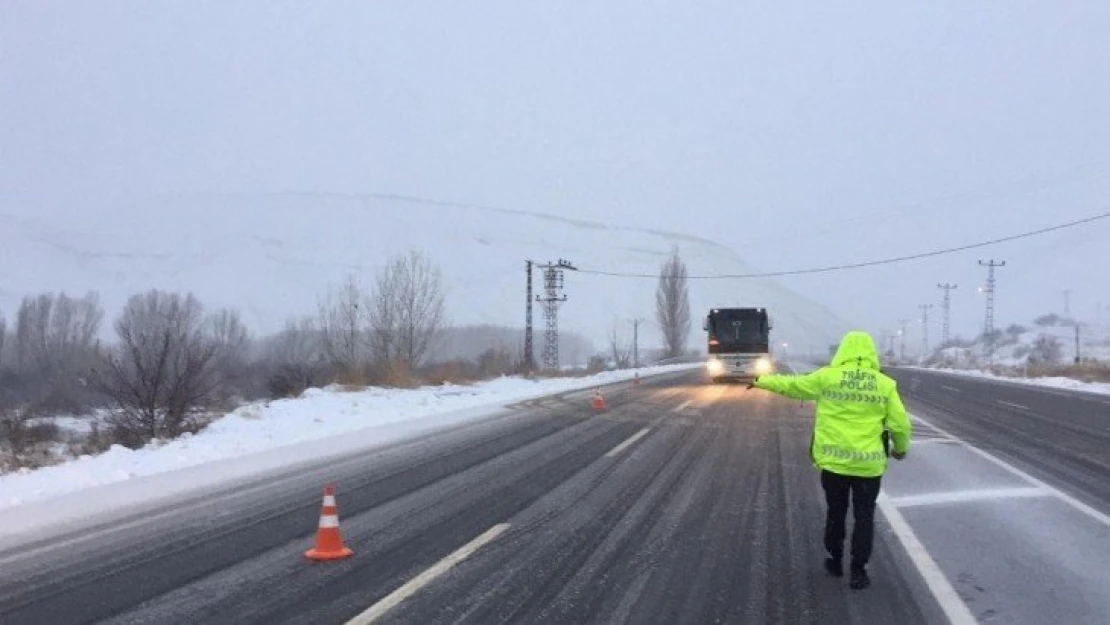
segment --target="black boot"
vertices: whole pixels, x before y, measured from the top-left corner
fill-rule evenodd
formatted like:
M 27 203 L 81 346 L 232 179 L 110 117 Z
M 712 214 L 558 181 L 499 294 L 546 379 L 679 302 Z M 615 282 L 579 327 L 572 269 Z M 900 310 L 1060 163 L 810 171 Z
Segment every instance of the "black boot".
M 828 557 L 825 561 L 825 568 L 830 575 L 834 577 L 843 577 L 844 573 L 842 559 L 832 557 Z
M 868 588 L 871 583 L 868 575 L 864 567 L 852 565 L 851 569 L 850 586 L 853 590 L 860 590 Z

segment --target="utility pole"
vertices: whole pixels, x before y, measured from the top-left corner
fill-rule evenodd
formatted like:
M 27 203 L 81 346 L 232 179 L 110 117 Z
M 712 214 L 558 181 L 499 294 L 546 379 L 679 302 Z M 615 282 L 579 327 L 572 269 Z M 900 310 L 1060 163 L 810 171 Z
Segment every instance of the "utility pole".
M 631 320 L 633 327 L 633 368 L 639 368 L 638 336 L 638 330 L 641 323 L 645 320 L 641 318 L 638 318 Z
M 1066 318 L 1070 318 L 1070 296 L 1073 291 L 1070 289 L 1066 289 L 1062 291 L 1064 298 L 1064 315 Z
M 933 308 L 934 304 L 923 304 L 918 306 L 922 313 L 921 319 L 923 330 L 923 344 L 922 363 L 928 358 L 929 347 L 928 338 L 928 311 Z
M 577 270 L 569 261 L 559 259 L 557 263 L 549 263 L 539 266 L 544 272 L 544 295 L 536 297 L 536 301 L 543 303 L 546 323 L 545 340 L 543 354 L 544 367 L 549 370 L 558 369 L 560 363 L 559 358 L 558 313 L 560 304 L 567 301 L 567 296 L 563 294 L 564 280 L 564 270 Z
M 526 262 L 526 314 L 523 365 L 525 375 L 531 374 L 534 366 L 533 341 L 533 261 L 529 259 Z
M 988 267 L 988 277 L 986 285 L 984 289 L 987 297 L 984 336 L 987 344 L 988 352 L 989 366 L 993 367 L 994 346 L 995 342 L 994 331 L 994 315 L 995 273 L 995 268 L 1006 266 L 1006 261 L 996 261 L 992 259 L 988 262 L 978 261 L 980 266 Z
M 903 319 L 899 319 L 899 323 L 901 327 L 900 334 L 901 339 L 900 343 L 900 359 L 904 365 L 906 360 L 905 343 L 909 320 Z
M 1075 363 L 1076 365 L 1080 364 L 1081 360 L 1080 351 L 1080 326 L 1077 321 L 1075 324 Z
M 942 306 L 943 314 L 942 337 L 942 346 L 947 345 L 950 339 L 950 291 L 958 288 L 956 284 L 944 283 L 946 284 L 938 284 L 938 288 L 943 289 L 944 293 Z

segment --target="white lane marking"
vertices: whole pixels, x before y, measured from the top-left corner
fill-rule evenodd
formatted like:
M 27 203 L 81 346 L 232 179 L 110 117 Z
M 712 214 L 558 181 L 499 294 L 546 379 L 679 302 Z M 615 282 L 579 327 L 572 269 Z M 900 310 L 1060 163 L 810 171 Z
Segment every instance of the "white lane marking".
M 1001 400 L 995 400 L 1000 404 L 1019 409 L 1024 410 L 1029 410 L 1029 408 L 1025 406 L 1018 404 Z
M 953 387 L 945 385 L 941 385 L 941 388 L 951 391 L 952 392 L 959 393 L 963 392 L 960 389 Z
M 631 436 L 605 454 L 606 459 L 619 454 L 643 437 L 650 431 L 650 428 L 644 428 Z
M 1010 488 L 988 489 L 974 489 L 940 492 L 889 498 L 888 500 L 890 504 L 899 508 L 953 503 L 974 502 L 995 499 L 1028 498 L 1033 497 L 1049 497 L 1053 494 L 1047 489 L 1036 487 L 1012 487 Z
M 673 409 L 673 412 L 679 413 L 693 403 L 693 400 L 687 400 Z
M 1032 485 L 1046 489 L 1053 495 L 1065 503 L 1105 525 L 1110 526 L 1110 515 L 1103 513 L 1089 505 L 1053 486 L 976 447 L 945 430 L 914 414 L 913 419 L 954 440 L 972 452 L 1023 479 Z
M 481 535 L 437 563 L 430 568 L 408 582 L 383 599 L 349 621 L 346 625 L 368 625 L 378 620 L 391 610 L 480 549 L 485 545 L 491 542 L 510 528 L 510 524 L 500 524 L 494 526 Z
M 925 444 L 958 444 L 958 441 L 944 438 L 932 438 L 916 439 L 916 438 L 912 440 L 911 446 L 915 446 Z
M 923 545 L 897 508 L 883 495 L 879 496 L 878 507 L 891 526 L 894 532 L 951 624 L 956 625 L 974 625 L 977 621 L 967 606 Z

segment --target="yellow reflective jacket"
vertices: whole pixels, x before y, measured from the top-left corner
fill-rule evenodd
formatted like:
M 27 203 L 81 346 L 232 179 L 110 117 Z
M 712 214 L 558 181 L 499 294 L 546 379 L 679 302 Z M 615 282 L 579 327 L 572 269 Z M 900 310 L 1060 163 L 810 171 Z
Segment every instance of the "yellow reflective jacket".
M 754 386 L 791 398 L 816 401 L 816 417 L 811 452 L 814 463 L 821 469 L 846 476 L 877 477 L 884 473 L 887 460 L 883 442 L 883 429 L 889 430 L 893 451 L 903 453 L 908 451 L 911 425 L 893 379 L 881 373 L 878 354 L 871 336 L 865 332 L 853 331 L 844 337 L 830 365 L 804 375 L 760 375 Z

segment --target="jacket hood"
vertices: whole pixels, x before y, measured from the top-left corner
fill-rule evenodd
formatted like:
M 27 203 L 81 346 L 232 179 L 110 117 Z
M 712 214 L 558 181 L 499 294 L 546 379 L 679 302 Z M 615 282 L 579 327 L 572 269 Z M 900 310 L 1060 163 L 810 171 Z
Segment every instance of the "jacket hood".
M 872 337 L 868 333 L 861 331 L 851 331 L 844 336 L 832 361 L 832 366 L 849 366 L 854 365 L 873 370 L 880 370 L 879 356 Z

